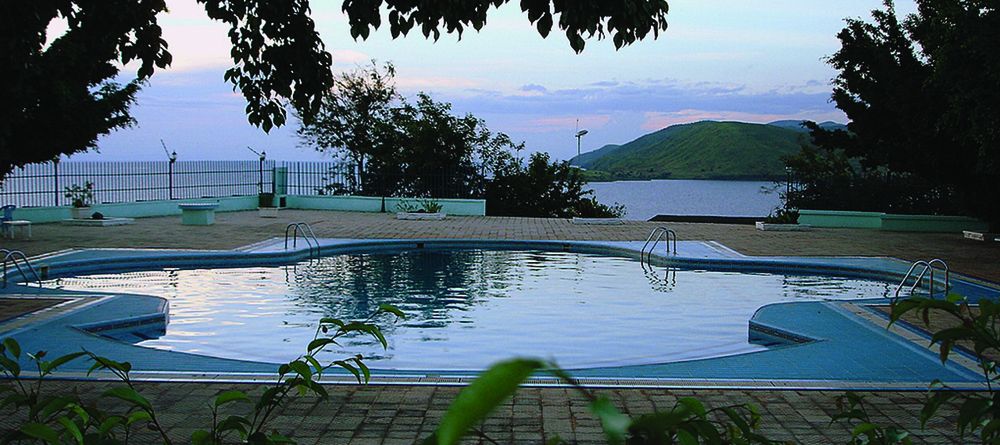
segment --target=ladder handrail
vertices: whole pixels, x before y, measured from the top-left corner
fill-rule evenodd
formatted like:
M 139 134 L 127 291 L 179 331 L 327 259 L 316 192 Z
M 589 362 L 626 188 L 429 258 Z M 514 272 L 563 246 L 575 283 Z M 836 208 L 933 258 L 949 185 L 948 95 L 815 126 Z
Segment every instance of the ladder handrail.
M 293 248 L 297 246 L 297 238 L 300 231 L 309 248 L 310 257 L 313 257 L 313 250 L 315 247 L 316 257 L 320 256 L 321 250 L 321 246 L 310 225 L 304 222 L 289 223 L 285 230 L 284 247 L 287 251 L 288 247 L 289 231 L 291 230 L 293 244 L 292 245 Z
M 938 258 L 929 261 L 921 260 L 914 261 L 895 290 L 893 300 L 898 299 L 900 292 L 909 278 L 914 277 L 914 282 L 909 289 L 911 294 L 919 286 L 925 276 L 929 273 L 929 281 L 928 288 L 929 294 L 932 298 L 934 294 L 935 283 L 934 274 L 937 269 L 934 265 L 939 265 L 941 270 L 945 273 L 945 280 L 944 291 L 946 295 L 950 287 L 950 270 L 946 262 Z M 923 266 L 919 273 L 913 275 L 919 266 Z
M 640 252 L 640 260 L 642 262 L 644 255 L 646 259 L 650 258 L 658 243 L 666 234 L 666 250 L 669 255 L 671 252 L 671 237 L 673 241 L 673 254 L 676 255 L 677 251 L 676 245 L 677 243 L 677 236 L 675 231 L 666 227 L 660 226 L 652 230 Z M 647 253 L 645 248 L 649 247 L 651 242 L 652 244 Z
M 5 288 L 8 283 L 7 272 L 8 274 L 8 262 L 12 263 L 17 268 L 19 275 L 27 281 L 29 277 L 22 268 L 19 259 L 22 261 L 39 286 L 42 287 L 42 280 L 26 256 L 23 251 L 17 250 L 0 249 L 0 253 L 4 254 L 3 265 L 3 287 Z

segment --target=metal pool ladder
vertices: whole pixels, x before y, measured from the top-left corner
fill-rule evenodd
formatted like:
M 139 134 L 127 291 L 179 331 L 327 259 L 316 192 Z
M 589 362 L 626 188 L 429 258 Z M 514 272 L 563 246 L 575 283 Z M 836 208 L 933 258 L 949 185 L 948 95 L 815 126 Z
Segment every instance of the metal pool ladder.
M 18 271 L 21 277 L 26 279 L 30 276 L 25 273 L 24 269 L 28 270 L 40 289 L 42 286 L 42 281 L 36 271 L 22 251 L 16 250 L 0 249 L 0 255 L 4 255 L 3 264 L 3 288 L 6 288 L 8 283 L 8 264 L 13 264 Z M 22 268 L 22 263 L 25 267 Z
M 673 242 L 672 247 L 672 254 L 676 256 L 677 250 L 677 234 L 672 230 L 662 226 L 653 229 L 647 239 L 640 252 L 640 261 L 644 260 L 648 262 L 659 241 L 665 237 L 666 254 L 671 254 L 671 238 Z M 649 247 L 648 253 L 647 251 L 647 247 Z
M 303 238 L 309 247 L 309 252 L 310 258 L 319 257 L 320 255 L 320 244 L 311 227 L 308 223 L 302 222 L 291 223 L 286 226 L 284 242 L 284 247 L 286 251 L 288 247 L 289 236 L 291 235 L 292 241 L 292 247 L 295 248 L 297 244 L 297 239 L 300 232 L 301 232 Z
M 908 288 L 911 294 L 920 284 L 929 270 L 929 279 L 928 288 L 929 294 L 933 299 L 935 283 L 934 277 L 935 271 L 939 269 L 943 271 L 945 279 L 944 288 L 945 295 L 950 288 L 950 271 L 946 262 L 940 259 L 933 259 L 929 261 L 919 260 L 914 262 L 909 269 L 902 280 L 896 288 L 894 294 L 894 300 L 898 299 L 901 291 L 906 285 L 907 281 L 914 276 L 914 283 Z

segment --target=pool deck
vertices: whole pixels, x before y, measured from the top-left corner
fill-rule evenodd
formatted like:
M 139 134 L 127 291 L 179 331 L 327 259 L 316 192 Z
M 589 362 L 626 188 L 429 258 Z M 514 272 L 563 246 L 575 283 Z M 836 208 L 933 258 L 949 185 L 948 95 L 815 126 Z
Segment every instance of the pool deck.
M 907 260 L 945 258 L 955 271 L 994 282 L 1000 281 L 1000 247 L 961 239 L 961 235 L 897 233 L 863 230 L 818 229 L 808 232 L 760 232 L 749 226 L 683 223 L 630 222 L 611 226 L 578 226 L 564 220 L 529 218 L 456 217 L 443 221 L 397 221 L 389 215 L 314 211 L 282 211 L 277 219 L 259 218 L 256 212 L 219 213 L 214 226 L 201 227 L 181 226 L 179 217 L 138 219 L 135 225 L 109 228 L 67 227 L 53 224 L 37 226 L 33 241 L 5 242 L 5 247 L 25 250 L 31 256 L 77 247 L 141 247 L 179 249 L 232 249 L 281 235 L 289 221 L 310 222 L 320 238 L 439 238 L 622 241 L 643 240 L 652 228 L 664 224 L 676 230 L 681 240 L 715 241 L 742 254 L 758 256 L 825 256 L 834 255 L 896 257 Z M 337 386 L 332 400 L 318 405 L 315 401 L 287 408 L 283 414 L 298 426 L 287 426 L 302 443 L 409 443 L 428 434 L 458 389 L 446 386 L 396 385 L 374 385 L 366 387 Z M 747 390 L 632 388 L 602 389 L 627 412 L 640 413 L 669 407 L 678 396 L 694 394 L 715 405 L 753 401 L 763 408 L 765 430 L 776 438 L 805 443 L 844 442 L 847 426 L 828 423 L 837 392 L 788 389 Z M 584 402 L 565 388 L 526 388 L 483 428 L 498 442 L 539 442 L 555 433 L 575 443 L 601 443 L 599 424 L 586 411 Z M 166 414 L 172 435 L 183 439 L 202 408 L 206 397 L 230 386 L 218 383 L 165 383 L 146 383 L 150 397 Z M 869 394 L 878 419 L 892 420 L 912 430 L 918 443 L 960 443 L 956 433 L 944 425 L 932 423 L 927 431 L 919 431 L 918 415 L 923 395 L 917 392 L 888 390 Z M 96 395 L 109 384 L 100 382 L 58 382 Z

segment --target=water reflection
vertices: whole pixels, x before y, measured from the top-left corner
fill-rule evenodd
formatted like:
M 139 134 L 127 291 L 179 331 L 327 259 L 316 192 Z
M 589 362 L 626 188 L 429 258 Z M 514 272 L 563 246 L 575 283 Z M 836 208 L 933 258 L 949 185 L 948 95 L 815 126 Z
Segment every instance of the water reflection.
M 226 269 L 167 270 L 86 276 L 59 280 L 57 284 L 65 289 L 106 290 L 157 295 L 171 300 L 171 322 L 164 337 L 140 342 L 143 346 L 257 361 L 278 362 L 295 357 L 310 340 L 317 321 L 326 315 L 347 320 L 365 318 L 381 304 L 393 304 L 408 314 L 406 322 L 385 325 L 390 347 L 387 352 L 366 337 L 349 338 L 333 355 L 364 353 L 373 368 L 416 369 L 481 369 L 496 360 L 519 354 L 553 358 L 568 368 L 656 363 L 720 356 L 759 350 L 765 347 L 747 340 L 747 321 L 760 306 L 778 302 L 881 297 L 889 294 L 889 283 L 840 278 L 641 267 L 634 259 L 567 252 L 465 250 L 441 251 L 422 249 L 414 251 L 341 255 L 284 267 L 257 267 Z

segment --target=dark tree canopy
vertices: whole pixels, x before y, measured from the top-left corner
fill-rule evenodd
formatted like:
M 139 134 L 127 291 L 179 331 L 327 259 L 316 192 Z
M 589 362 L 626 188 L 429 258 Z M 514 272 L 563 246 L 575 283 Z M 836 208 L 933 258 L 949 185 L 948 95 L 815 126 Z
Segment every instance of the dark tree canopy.
M 868 176 L 874 173 L 921 183 L 926 196 L 946 197 L 966 213 L 1000 222 L 1000 202 L 993 197 L 1000 182 L 1000 54 L 1000 12 L 995 0 L 917 0 L 918 12 L 898 20 L 892 1 L 886 1 L 884 10 L 873 11 L 873 23 L 852 18 L 838 35 L 842 46 L 828 61 L 840 72 L 834 81 L 833 101 L 849 116 L 848 133 L 835 135 L 814 127 L 813 134 L 817 144 L 827 150 L 840 149 L 850 158 L 858 160 Z
M 23 1 L 5 0 L 0 5 L 0 166 L 0 178 L 15 167 L 96 148 L 97 137 L 135 123 L 128 111 L 139 88 L 157 69 L 170 65 L 171 57 L 156 18 L 167 10 L 163 0 L 56 0 Z M 320 110 L 323 94 L 333 86 L 332 61 L 310 17 L 310 0 L 196 0 L 205 7 L 208 17 L 228 24 L 234 65 L 223 77 L 245 96 L 248 122 L 267 131 L 286 122 L 288 105 L 293 107 L 305 117 Z M 573 50 L 582 52 L 585 38 L 611 38 L 618 49 L 666 29 L 668 6 L 665 0 L 609 0 L 582 2 L 571 0 L 521 0 L 520 7 L 544 38 L 554 26 L 564 32 Z M 393 37 L 404 35 L 417 26 L 427 38 L 439 38 L 442 32 L 459 34 L 471 27 L 477 31 L 486 25 L 487 14 L 510 0 L 343 0 L 342 9 L 347 13 L 353 38 L 365 38 L 382 25 L 385 14 Z M 48 25 L 59 17 L 66 20 L 69 30 L 46 46 Z M 120 85 L 119 66 L 132 61 L 140 63 L 136 74 Z

